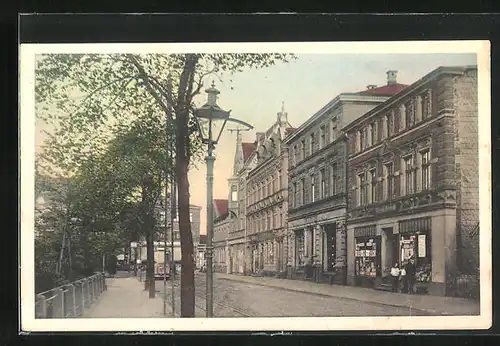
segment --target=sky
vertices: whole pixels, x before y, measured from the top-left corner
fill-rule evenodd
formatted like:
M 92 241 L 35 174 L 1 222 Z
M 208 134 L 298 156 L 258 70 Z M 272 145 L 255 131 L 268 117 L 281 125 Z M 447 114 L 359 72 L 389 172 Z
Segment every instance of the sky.
M 297 60 L 287 63 L 281 63 L 265 69 L 249 69 L 231 76 L 223 75 L 220 81 L 216 76 L 205 81 L 207 87 L 214 81 L 220 93 L 217 103 L 222 109 L 231 110 L 231 116 L 249 123 L 255 127 L 252 131 L 243 132 L 243 141 L 254 142 L 256 133 L 266 131 L 274 122 L 283 102 L 289 121 L 293 127 L 298 127 L 337 95 L 344 92 L 355 92 L 363 90 L 369 85 L 381 86 L 386 84 L 386 70 L 398 70 L 398 83 L 411 84 L 440 66 L 476 65 L 476 54 L 334 54 L 299 54 Z M 216 158 L 214 172 L 214 198 L 228 199 L 228 179 L 232 172 L 236 141 L 236 133 L 225 131 L 222 135 L 219 143 L 216 148 Z M 206 165 L 201 161 L 196 169 L 191 170 L 189 174 L 190 188 L 190 202 L 203 208 L 201 213 L 201 233 L 206 234 Z M 41 129 L 46 127 L 36 124 L 36 143 L 38 152 L 43 138 L 40 134 Z M 206 101 L 206 94 L 202 93 L 198 99 L 198 103 Z

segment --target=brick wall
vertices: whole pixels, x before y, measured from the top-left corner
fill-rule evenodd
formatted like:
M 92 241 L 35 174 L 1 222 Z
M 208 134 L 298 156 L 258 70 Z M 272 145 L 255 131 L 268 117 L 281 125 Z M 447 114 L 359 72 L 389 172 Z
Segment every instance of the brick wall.
M 451 81 L 453 102 L 455 107 L 456 121 L 455 143 L 457 184 L 457 200 L 459 207 L 457 211 L 457 227 L 461 260 L 462 269 L 467 272 L 472 272 L 479 267 L 479 238 L 470 235 L 479 222 L 479 171 L 478 132 L 477 69 L 468 70 L 463 76 L 456 77 Z

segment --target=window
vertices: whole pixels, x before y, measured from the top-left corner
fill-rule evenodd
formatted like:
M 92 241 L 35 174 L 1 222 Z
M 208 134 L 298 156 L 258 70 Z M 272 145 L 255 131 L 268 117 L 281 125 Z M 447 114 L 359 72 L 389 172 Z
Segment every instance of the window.
M 355 144 L 355 152 L 359 152 L 361 149 L 361 139 L 362 135 L 361 131 L 357 131 L 356 133 Z
M 277 191 L 280 191 L 282 187 L 282 183 L 281 179 L 282 171 L 280 170 L 278 171 L 277 182 Z
M 429 89 L 425 94 L 423 97 L 423 119 L 425 119 L 431 116 L 432 116 L 432 90 Z
M 427 148 L 427 150 L 425 150 L 420 153 L 421 157 L 422 169 L 421 168 L 422 180 L 422 190 L 426 190 L 430 189 L 431 182 L 430 171 L 430 152 Z
M 372 169 L 371 171 L 370 169 L 370 184 L 371 188 L 370 195 L 370 203 L 375 203 L 376 201 L 376 169 Z
M 378 142 L 377 123 L 378 122 L 373 122 L 371 125 L 371 139 L 372 145 L 376 144 Z
M 299 267 L 304 265 L 305 255 L 305 246 L 304 235 L 304 231 L 298 231 L 295 236 L 296 252 L 296 262 Z
M 311 196 L 310 200 L 311 202 L 315 202 L 315 176 L 313 175 L 312 174 L 310 178 L 311 184 L 310 182 L 311 190 Z
M 237 186 L 233 185 L 231 188 L 231 199 L 233 202 L 237 201 L 238 197 Z
M 364 172 L 358 175 L 358 192 L 359 190 L 358 199 L 358 205 L 365 205 L 366 203 L 366 179 L 365 172 Z
M 293 182 L 292 187 L 292 197 L 293 195 L 292 203 L 292 207 L 297 207 L 298 205 L 298 199 L 297 192 L 298 194 L 297 187 L 297 183 L 295 182 Z
M 360 150 L 364 150 L 366 147 L 366 128 L 363 128 L 360 132 Z
M 304 205 L 305 203 L 304 199 L 305 197 L 305 179 L 301 179 L 301 193 L 300 197 L 301 205 Z
M 301 160 L 304 160 L 306 156 L 306 149 L 305 151 L 306 145 L 305 140 L 302 140 L 301 143 Z
M 330 142 L 332 142 L 336 139 L 337 139 L 338 134 L 337 129 L 337 124 L 336 120 L 332 120 L 332 125 L 331 129 Z
M 414 120 L 414 117 L 415 114 L 414 109 L 414 104 L 413 100 L 412 100 L 405 105 L 406 117 L 406 127 L 408 128 L 412 126 L 413 126 L 415 118 Z
M 331 194 L 332 196 L 336 194 L 337 192 L 337 164 L 335 163 L 331 165 L 331 178 L 332 176 L 331 185 Z
M 391 199 L 393 195 L 393 178 L 394 180 L 393 173 L 393 163 L 391 162 L 384 165 L 385 172 L 384 187 L 384 198 L 387 199 Z
M 324 148 L 326 144 L 325 139 L 326 136 L 325 131 L 326 133 L 324 124 L 320 129 L 320 149 Z
M 309 154 L 312 155 L 314 151 L 314 144 L 315 146 L 314 139 L 314 133 L 311 133 L 310 136 L 310 141 L 309 139 L 310 145 L 309 144 L 310 149 Z
M 294 165 L 299 161 L 298 154 L 297 145 L 294 145 L 293 147 L 293 151 L 291 156 L 293 159 L 293 165 Z
M 405 195 L 409 195 L 414 193 L 416 189 L 416 181 L 414 172 L 413 161 L 413 155 L 412 157 L 411 155 L 404 158 L 405 180 L 404 178 L 405 190 Z
M 395 130 L 394 126 L 395 122 L 395 117 L 394 112 L 391 112 L 387 117 L 387 131 L 388 137 L 390 137 L 394 134 Z
M 320 187 L 320 199 L 322 199 L 326 197 L 326 191 L 325 174 L 325 169 L 321 169 L 320 174 L 320 180 L 321 178 Z

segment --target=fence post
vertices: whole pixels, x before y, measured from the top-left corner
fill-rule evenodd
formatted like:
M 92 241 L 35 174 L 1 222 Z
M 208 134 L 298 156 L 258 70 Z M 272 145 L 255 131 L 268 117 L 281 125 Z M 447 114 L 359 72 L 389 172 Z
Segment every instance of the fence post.
M 72 297 L 72 301 L 73 307 L 72 317 L 76 317 L 76 305 L 77 307 L 76 300 L 76 288 L 75 284 L 71 284 Z
M 65 313 L 64 294 L 64 290 L 63 288 L 59 288 L 57 289 L 56 290 L 56 300 L 60 301 L 59 302 L 59 311 L 56 317 L 63 318 L 65 318 Z
M 80 315 L 83 315 L 83 313 L 85 309 L 85 289 L 84 291 L 85 285 L 85 279 L 84 279 L 80 281 L 81 289 L 81 304 Z
M 45 296 L 42 294 L 36 296 L 38 297 L 40 302 L 41 318 L 46 318 L 47 316 L 47 305 Z

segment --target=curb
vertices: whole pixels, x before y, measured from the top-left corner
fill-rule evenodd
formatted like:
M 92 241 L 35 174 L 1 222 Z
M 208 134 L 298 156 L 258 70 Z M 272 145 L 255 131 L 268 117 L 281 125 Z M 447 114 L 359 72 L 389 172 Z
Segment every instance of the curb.
M 308 291 L 304 290 L 272 285 L 260 283 L 252 282 L 244 280 L 239 280 L 231 278 L 218 278 L 219 280 L 223 280 L 241 282 L 258 286 L 269 287 L 283 290 L 292 292 L 312 294 L 318 296 L 349 300 L 358 302 L 362 302 L 367 303 L 367 301 L 362 299 L 348 297 L 334 296 L 336 295 Z M 432 315 L 443 316 L 453 316 L 453 314 L 441 313 L 436 310 L 431 309 L 427 309 L 415 308 L 411 306 L 377 302 L 371 302 L 370 300 L 369 304 L 377 305 L 382 306 L 387 306 L 399 308 L 407 308 L 413 310 L 427 313 Z

